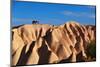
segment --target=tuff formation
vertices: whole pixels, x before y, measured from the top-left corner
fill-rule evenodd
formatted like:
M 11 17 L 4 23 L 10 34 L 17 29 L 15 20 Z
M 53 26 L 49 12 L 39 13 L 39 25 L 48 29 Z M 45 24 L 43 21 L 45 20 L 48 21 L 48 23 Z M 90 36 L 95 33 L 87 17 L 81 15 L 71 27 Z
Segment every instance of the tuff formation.
M 96 27 L 92 25 L 80 25 L 79 23 L 75 22 L 68 22 L 63 25 L 58 26 L 54 26 L 46 24 L 28 24 L 19 26 L 12 29 L 12 61 L 12 65 L 26 65 L 41 64 L 54 63 L 71 62 L 85 61 L 85 58 L 87 58 L 87 52 L 86 54 L 87 48 L 87 44 L 88 46 L 90 42 L 93 41 L 95 42 L 96 38 Z

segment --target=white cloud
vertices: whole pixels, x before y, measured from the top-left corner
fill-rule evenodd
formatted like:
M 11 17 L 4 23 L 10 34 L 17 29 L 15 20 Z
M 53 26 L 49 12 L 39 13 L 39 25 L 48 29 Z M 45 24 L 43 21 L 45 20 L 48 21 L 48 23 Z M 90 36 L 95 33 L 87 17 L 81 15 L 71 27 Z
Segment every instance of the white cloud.
M 93 18 L 97 17 L 95 15 L 91 15 L 87 17 Z
M 91 14 L 83 12 L 79 13 L 81 12 L 76 12 L 68 11 L 64 11 L 60 13 L 67 16 L 68 16 L 81 17 L 86 17 L 91 18 L 95 18 L 95 14 Z

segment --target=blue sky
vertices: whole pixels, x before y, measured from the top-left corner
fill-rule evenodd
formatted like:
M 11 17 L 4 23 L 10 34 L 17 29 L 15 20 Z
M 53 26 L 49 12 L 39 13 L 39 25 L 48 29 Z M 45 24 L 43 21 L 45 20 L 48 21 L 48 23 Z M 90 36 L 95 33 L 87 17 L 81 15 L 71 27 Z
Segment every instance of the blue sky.
M 82 24 L 93 24 L 94 26 L 95 22 L 95 6 L 87 6 L 77 5 L 61 4 L 55 4 L 36 2 L 27 2 L 17 1 L 13 1 L 12 6 L 12 25 L 14 26 L 24 24 L 29 24 L 33 23 L 30 21 L 34 20 L 38 20 L 40 24 L 47 24 L 58 25 L 63 24 L 68 21 L 74 21 L 78 22 Z

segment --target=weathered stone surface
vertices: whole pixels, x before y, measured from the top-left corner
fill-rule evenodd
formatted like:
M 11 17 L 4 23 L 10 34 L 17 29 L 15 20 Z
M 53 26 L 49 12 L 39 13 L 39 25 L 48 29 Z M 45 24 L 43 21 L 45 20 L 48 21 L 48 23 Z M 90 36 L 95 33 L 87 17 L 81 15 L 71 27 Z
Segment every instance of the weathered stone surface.
M 58 26 L 54 26 L 45 24 L 37 24 L 23 25 L 12 29 L 12 65 L 26 65 L 39 64 L 56 63 L 62 62 L 64 60 L 66 62 L 77 62 L 77 59 L 80 58 L 80 60 L 84 58 L 87 58 L 86 51 L 87 46 L 91 41 L 95 41 L 96 38 L 95 37 L 96 31 L 95 26 L 89 25 L 80 25 L 79 23 L 73 22 L 68 22 L 63 25 Z M 82 55 L 81 56 L 77 58 L 78 55 Z

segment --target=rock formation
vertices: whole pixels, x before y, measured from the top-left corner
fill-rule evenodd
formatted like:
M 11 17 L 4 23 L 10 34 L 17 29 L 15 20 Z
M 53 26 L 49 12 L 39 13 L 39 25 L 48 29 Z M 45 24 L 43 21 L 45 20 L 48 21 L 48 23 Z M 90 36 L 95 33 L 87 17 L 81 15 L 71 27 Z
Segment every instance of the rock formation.
M 45 24 L 28 24 L 13 28 L 12 31 L 12 61 L 12 65 L 29 65 L 40 64 L 57 63 L 68 62 L 72 62 L 85 61 L 84 58 L 87 58 L 86 50 L 87 46 L 91 41 L 95 41 L 96 39 L 96 27 L 92 25 L 80 25 L 79 23 L 73 22 L 68 22 L 63 25 L 58 26 L 54 26 Z

